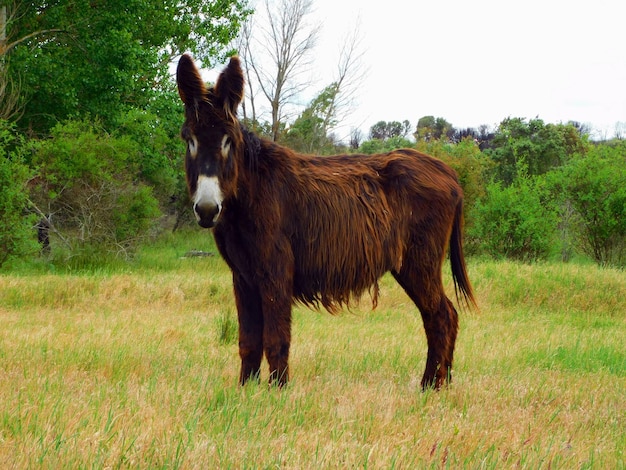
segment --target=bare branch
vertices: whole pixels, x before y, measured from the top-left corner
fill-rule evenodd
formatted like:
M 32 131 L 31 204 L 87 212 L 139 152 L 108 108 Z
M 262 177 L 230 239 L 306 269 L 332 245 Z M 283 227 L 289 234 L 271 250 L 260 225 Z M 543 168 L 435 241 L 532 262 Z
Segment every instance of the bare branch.
M 336 85 L 336 95 L 330 108 L 329 106 L 328 115 L 324 122 L 328 125 L 328 131 L 336 127 L 330 125 L 332 120 L 339 122 L 344 118 L 346 114 L 350 113 L 354 104 L 354 100 L 359 87 L 367 74 L 362 61 L 365 52 L 362 48 L 363 35 L 360 29 L 360 23 L 358 20 L 355 29 L 347 35 L 342 45 L 335 81 Z
M 244 121 L 250 121 L 255 124 L 257 120 L 255 101 L 256 96 L 251 75 L 253 69 L 251 48 L 252 38 L 252 30 L 254 26 L 254 17 L 250 16 L 242 26 L 239 36 L 235 42 L 235 47 L 238 51 L 241 62 L 242 61 L 244 72 L 246 75 L 246 85 L 248 89 L 247 98 L 242 104 L 243 114 Z M 246 101 L 250 101 L 250 115 L 248 112 Z
M 310 84 L 301 79 L 302 72 L 309 69 L 311 63 L 310 54 L 316 43 L 320 28 L 319 24 L 311 26 L 306 23 L 306 17 L 312 12 L 312 0 L 265 0 L 265 8 L 262 13 L 266 16 L 264 26 L 259 27 L 260 34 L 253 44 L 251 30 L 247 31 L 247 46 L 246 51 L 248 67 L 253 72 L 248 76 L 249 87 L 253 75 L 260 90 L 268 102 L 271 110 L 272 136 L 273 140 L 278 140 L 281 125 L 286 115 L 286 106 Z
M 64 244 L 67 248 L 71 249 L 72 248 L 71 244 L 67 241 L 57 229 L 52 222 L 51 218 L 46 215 L 32 200 L 28 199 L 28 202 L 35 211 L 48 225 L 48 229 L 55 233 Z

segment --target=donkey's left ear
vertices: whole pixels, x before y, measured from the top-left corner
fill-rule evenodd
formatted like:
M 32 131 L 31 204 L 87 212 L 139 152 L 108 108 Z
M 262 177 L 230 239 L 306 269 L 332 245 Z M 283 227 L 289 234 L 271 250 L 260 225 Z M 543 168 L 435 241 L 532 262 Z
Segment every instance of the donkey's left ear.
M 243 99 L 244 91 L 244 77 L 239 58 L 234 55 L 227 66 L 219 76 L 215 85 L 214 90 L 215 95 L 222 101 L 226 113 L 236 117 L 237 113 L 237 108 Z

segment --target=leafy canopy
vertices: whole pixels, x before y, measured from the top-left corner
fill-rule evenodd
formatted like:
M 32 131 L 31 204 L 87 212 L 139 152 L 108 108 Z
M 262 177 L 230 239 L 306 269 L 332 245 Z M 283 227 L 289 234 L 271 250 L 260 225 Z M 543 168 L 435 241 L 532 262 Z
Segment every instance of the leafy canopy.
M 120 0 L 94 1 L 58 0 L 54 2 L 38 0 L 19 4 L 8 27 L 8 34 L 13 38 L 26 38 L 13 49 L 8 57 L 9 71 L 21 83 L 24 94 L 25 110 L 20 122 L 20 126 L 45 134 L 55 123 L 70 118 L 97 117 L 109 128 L 118 115 L 130 107 L 145 108 L 157 94 L 170 86 L 168 63 L 178 54 L 189 51 L 208 64 L 211 59 L 223 57 L 227 52 L 227 45 L 238 33 L 241 23 L 249 13 L 243 0 L 224 0 L 208 2 L 200 0 Z

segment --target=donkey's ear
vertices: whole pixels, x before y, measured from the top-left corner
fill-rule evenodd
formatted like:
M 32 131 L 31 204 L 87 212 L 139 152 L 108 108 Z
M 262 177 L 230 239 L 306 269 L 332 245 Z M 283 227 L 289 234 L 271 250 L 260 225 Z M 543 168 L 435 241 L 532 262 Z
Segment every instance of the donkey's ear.
M 236 117 L 237 113 L 237 109 L 243 98 L 244 92 L 244 77 L 239 58 L 237 56 L 233 56 L 226 67 L 219 76 L 214 88 L 214 93 L 222 102 L 226 113 Z
M 180 58 L 177 69 L 177 81 L 179 94 L 183 102 L 188 106 L 194 106 L 199 102 L 205 99 L 207 94 L 207 90 L 198 70 L 195 65 L 190 55 L 186 54 Z

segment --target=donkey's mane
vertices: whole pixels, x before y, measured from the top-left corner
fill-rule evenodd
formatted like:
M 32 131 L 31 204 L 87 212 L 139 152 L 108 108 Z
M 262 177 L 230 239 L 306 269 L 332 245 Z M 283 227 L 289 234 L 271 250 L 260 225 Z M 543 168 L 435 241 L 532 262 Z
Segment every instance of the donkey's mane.
M 256 172 L 258 169 L 259 160 L 261 151 L 261 140 L 258 136 L 248 129 L 241 123 L 240 127 L 243 138 L 244 156 L 244 161 L 248 168 L 252 172 Z

